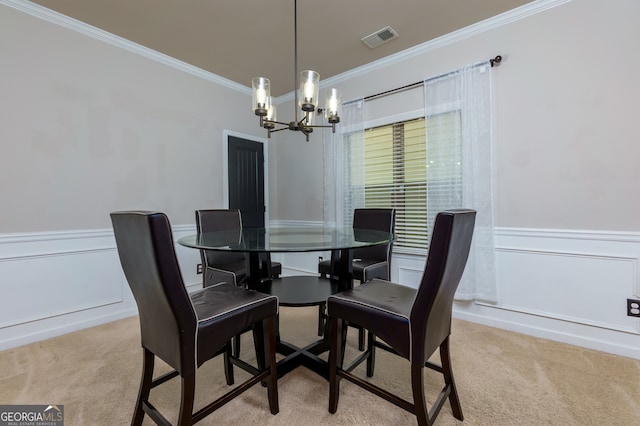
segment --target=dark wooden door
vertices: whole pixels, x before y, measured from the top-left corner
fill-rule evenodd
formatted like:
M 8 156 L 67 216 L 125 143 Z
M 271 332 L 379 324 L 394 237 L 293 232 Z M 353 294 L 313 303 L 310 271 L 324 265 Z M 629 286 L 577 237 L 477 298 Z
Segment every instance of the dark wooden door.
M 240 209 L 242 217 L 243 226 L 248 228 L 255 227 L 263 228 L 265 224 L 264 179 L 264 155 L 262 143 L 233 136 L 228 136 L 228 177 L 229 209 Z

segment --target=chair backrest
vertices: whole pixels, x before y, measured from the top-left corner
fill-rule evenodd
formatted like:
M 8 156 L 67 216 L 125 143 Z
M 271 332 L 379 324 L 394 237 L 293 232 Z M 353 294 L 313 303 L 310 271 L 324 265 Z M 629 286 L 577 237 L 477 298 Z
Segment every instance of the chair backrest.
M 424 345 L 412 344 L 412 359 L 418 359 L 423 358 L 424 363 L 450 334 L 453 299 L 466 265 L 469 254 L 474 229 L 476 212 L 469 209 L 455 209 L 437 213 L 431 237 L 429 250 L 422 279 L 410 313 L 412 342 L 420 342 L 424 338 Z
M 123 270 L 137 304 L 141 330 L 141 342 L 143 347 L 148 349 L 182 374 L 188 374 L 195 370 L 195 349 L 197 318 L 184 284 L 176 256 L 170 223 L 165 214 L 157 212 L 137 211 L 112 212 L 111 217 L 117 249 Z
M 353 224 L 353 228 L 358 229 L 368 229 L 393 233 L 395 230 L 395 209 L 379 208 L 360 208 L 354 210 Z M 353 250 L 353 258 L 368 259 L 382 261 L 388 261 L 390 270 L 392 247 L 392 243 L 386 245 L 371 247 L 366 247 Z
M 195 210 L 197 232 L 212 232 L 232 230 L 242 230 L 242 222 L 240 209 L 208 209 L 204 210 Z M 246 254 L 242 252 L 227 252 L 208 250 L 201 250 L 201 257 L 204 265 L 214 265 L 224 263 L 228 263 L 245 259 Z

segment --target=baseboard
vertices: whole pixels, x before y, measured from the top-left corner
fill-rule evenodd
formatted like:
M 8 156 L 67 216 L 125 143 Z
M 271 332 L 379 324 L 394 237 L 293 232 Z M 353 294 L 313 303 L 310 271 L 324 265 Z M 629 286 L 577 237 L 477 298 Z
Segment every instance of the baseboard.
M 626 316 L 626 299 L 640 296 L 640 233 L 595 231 L 516 228 L 497 228 L 495 233 L 498 300 L 497 304 L 475 303 L 456 303 L 455 316 L 465 320 L 609 353 L 640 359 L 640 319 Z
M 456 303 L 454 313 L 457 318 L 578 346 L 640 359 L 640 319 L 626 316 L 626 298 L 640 298 L 640 233 L 510 228 L 497 228 L 496 233 L 498 303 L 494 305 L 478 303 Z M 134 315 L 137 309 L 119 264 L 112 230 L 97 230 L 0 235 L 0 290 L 4 296 L 0 301 L 0 351 Z M 418 285 L 424 265 L 424 256 L 394 252 L 392 264 L 392 280 L 414 287 Z M 316 274 L 318 257 L 329 253 L 308 253 L 273 253 L 272 259 L 283 263 L 283 275 Z M 201 287 L 202 276 L 195 272 L 200 259 L 199 251 L 175 244 L 184 282 L 190 292 Z M 173 226 L 175 240 L 195 232 L 195 225 Z M 274 221 L 271 225 L 290 226 L 319 225 L 311 221 Z
M 501 310 L 498 306 L 492 307 L 477 305 L 472 310 L 468 307 L 454 306 L 454 318 L 531 336 L 581 347 L 588 349 L 636 359 L 640 359 L 640 353 L 639 336 L 630 334 L 595 328 L 581 324 L 564 322 L 554 319 L 536 317 L 522 312 Z
M 119 310 L 111 310 L 103 314 L 95 312 L 85 313 L 80 314 L 74 313 L 66 314 L 56 318 L 49 318 L 32 323 L 22 324 L 16 326 L 0 329 L 0 351 L 56 337 L 84 329 L 104 324 L 137 315 L 137 309 L 134 303 L 133 306 L 124 307 Z

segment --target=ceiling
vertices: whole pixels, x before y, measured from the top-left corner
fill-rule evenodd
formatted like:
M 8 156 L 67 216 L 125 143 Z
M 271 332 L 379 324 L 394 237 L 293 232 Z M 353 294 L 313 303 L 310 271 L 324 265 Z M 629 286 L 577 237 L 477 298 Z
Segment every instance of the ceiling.
M 85 23 L 243 85 L 251 87 L 251 78 L 261 76 L 270 78 L 272 95 L 279 96 L 294 90 L 294 0 L 30 0 L 35 3 Z M 529 0 L 298 0 L 298 58 L 299 70 L 312 69 L 320 73 L 321 79 L 333 76 L 418 45 L 534 1 Z M 400 36 L 371 50 L 361 39 L 390 25 Z

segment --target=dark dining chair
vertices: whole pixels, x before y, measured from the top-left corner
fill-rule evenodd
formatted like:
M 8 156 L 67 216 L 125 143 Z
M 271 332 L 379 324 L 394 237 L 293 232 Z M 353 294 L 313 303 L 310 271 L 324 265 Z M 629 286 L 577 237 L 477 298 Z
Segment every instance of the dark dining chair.
M 181 394 L 178 425 L 190 425 L 201 420 L 257 383 L 266 382 L 270 412 L 275 415 L 279 412 L 275 352 L 275 322 L 279 303 L 276 297 L 238 287 L 229 283 L 218 283 L 189 294 L 186 290 L 176 256 L 171 228 L 168 218 L 162 213 L 141 211 L 111 212 L 111 216 L 117 249 L 122 267 L 137 304 L 140 322 L 141 342 L 143 350 L 143 366 L 139 392 L 132 421 L 132 425 L 141 425 L 146 413 L 156 424 L 170 424 L 166 417 L 156 409 L 149 400 L 151 389 L 177 376 L 181 377 Z M 233 363 L 255 373 L 250 378 L 193 414 L 195 389 L 196 371 L 204 362 L 223 354 L 227 385 L 234 385 Z M 230 339 L 252 325 L 260 337 L 260 347 L 255 351 L 264 355 L 257 369 L 232 356 Z M 173 370 L 154 379 L 153 371 L 156 356 L 168 364 Z
M 353 250 L 353 278 L 361 282 L 365 282 L 375 278 L 390 280 L 390 266 L 392 251 L 392 243 L 385 245 L 359 248 Z M 383 231 L 391 233 L 395 232 L 395 209 L 389 208 L 359 208 L 354 210 L 353 221 L 353 229 L 367 229 Z M 332 259 L 325 260 L 318 263 L 318 272 L 321 276 L 326 277 L 332 276 L 336 258 L 337 252 L 333 252 Z
M 431 425 L 448 398 L 455 418 L 464 420 L 452 372 L 450 356 L 450 341 L 453 298 L 463 273 L 468 258 L 475 222 L 476 211 L 465 209 L 438 212 L 432 232 L 430 246 L 421 282 L 417 289 L 383 280 L 375 279 L 350 290 L 330 296 L 327 302 L 327 310 L 331 321 L 329 367 L 329 413 L 336 413 L 338 404 L 340 379 L 344 378 L 405 410 L 415 414 L 419 425 Z M 413 402 L 407 401 L 356 375 L 351 371 L 366 359 L 366 376 L 373 377 L 376 347 L 409 360 L 410 365 Z M 369 331 L 367 350 L 350 365 L 343 368 L 346 335 L 344 321 L 358 324 Z M 427 407 L 424 391 L 423 372 L 425 366 L 443 374 L 445 385 L 431 408 Z M 432 354 L 439 349 L 441 366 L 428 361 Z
M 249 278 L 249 255 L 245 252 L 218 251 L 212 250 L 200 250 L 201 259 L 203 264 L 203 288 L 221 282 L 228 282 L 245 287 Z M 196 227 L 198 232 L 238 231 L 238 238 L 240 241 L 243 225 L 240 209 L 203 209 L 195 211 Z M 281 273 L 282 268 L 279 262 L 271 262 L 270 253 L 260 253 L 260 274 L 263 279 L 267 277 L 267 271 L 271 270 L 270 277 L 277 278 Z M 238 356 L 240 352 L 241 340 L 239 335 L 234 339 L 233 348 L 233 354 Z
M 390 280 L 390 271 L 392 251 L 392 243 L 384 245 L 353 249 L 353 278 L 361 283 L 377 278 Z M 354 210 L 353 229 L 368 229 L 388 232 L 392 234 L 395 232 L 395 208 L 359 208 Z M 323 277 L 334 277 L 335 264 L 338 259 L 338 252 L 333 250 L 330 260 L 321 261 L 318 265 L 318 273 Z M 318 335 L 322 335 L 327 319 L 325 305 L 320 305 L 319 310 Z M 359 328 L 359 349 L 364 351 L 365 339 L 364 330 Z
M 248 279 L 249 263 L 247 254 L 243 252 L 231 252 L 208 250 L 200 250 L 203 267 L 203 283 L 204 287 L 220 282 L 229 282 L 239 285 L 245 285 Z M 233 230 L 241 231 L 243 227 L 241 213 L 239 209 L 206 209 L 195 211 L 197 233 Z M 268 274 L 271 278 L 278 278 L 283 268 L 279 262 L 271 262 L 269 253 L 261 253 L 261 276 L 266 279 Z M 266 272 L 270 269 L 271 273 Z

